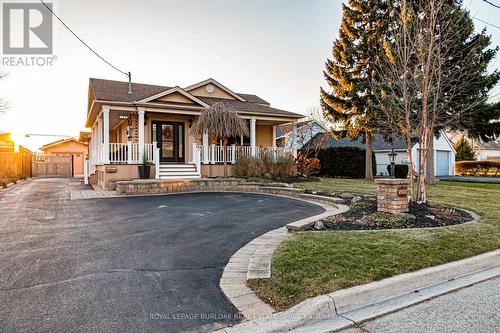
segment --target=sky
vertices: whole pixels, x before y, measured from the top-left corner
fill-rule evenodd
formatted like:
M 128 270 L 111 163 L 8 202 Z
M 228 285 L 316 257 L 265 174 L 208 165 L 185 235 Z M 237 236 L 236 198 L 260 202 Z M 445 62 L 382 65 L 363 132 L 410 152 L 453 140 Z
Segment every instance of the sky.
M 185 87 L 211 77 L 236 92 L 256 94 L 268 101 L 275 107 L 299 113 L 306 114 L 308 109 L 319 104 L 319 86 L 326 86 L 323 77 L 324 62 L 331 54 L 332 41 L 337 37 L 341 19 L 341 0 L 204 0 L 150 1 L 108 0 L 53 0 L 54 11 L 77 34 L 114 65 L 125 72 L 131 71 L 133 82 Z M 14 132 L 15 141 L 32 149 L 59 138 L 37 136 L 25 137 L 27 133 L 77 136 L 80 130 L 84 130 L 88 93 L 88 78 L 93 77 L 117 80 L 126 80 L 125 76 L 108 66 L 88 50 L 58 22 L 54 20 L 54 66 L 2 66 L 0 71 L 9 74 L 0 81 L 0 96 L 9 102 L 8 112 L 0 116 L 0 131 Z M 464 5 L 469 8 L 473 16 L 494 24 L 498 22 L 500 10 L 480 0 L 465 0 Z M 492 34 L 494 45 L 500 45 L 500 29 L 488 26 L 488 33 Z M 500 67 L 500 59 L 495 59 L 492 69 Z M 475 20 L 477 30 L 487 26 Z M 491 1 L 500 5 L 500 0 Z

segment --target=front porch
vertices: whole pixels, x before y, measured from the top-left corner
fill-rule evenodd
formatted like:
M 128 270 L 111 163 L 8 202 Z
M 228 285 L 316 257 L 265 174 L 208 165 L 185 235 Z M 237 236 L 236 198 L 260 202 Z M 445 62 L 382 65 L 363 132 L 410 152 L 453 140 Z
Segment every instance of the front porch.
M 221 140 L 206 133 L 200 136 L 193 135 L 190 130 L 194 117 L 190 115 L 147 112 L 139 108 L 137 112 L 130 112 L 103 106 L 92 128 L 92 134 L 89 146 L 89 158 L 85 164 L 85 181 L 107 188 L 111 180 L 129 180 L 139 178 L 138 168 L 145 160 L 151 167 L 150 179 L 186 179 L 223 176 L 223 162 L 228 164 L 229 175 L 232 175 L 232 167 L 242 156 L 251 156 L 261 158 L 267 156 L 275 160 L 282 156 L 295 156 L 295 149 L 277 147 L 275 138 L 278 121 L 253 117 L 243 118 L 248 122 L 249 137 L 231 138 L 225 150 Z

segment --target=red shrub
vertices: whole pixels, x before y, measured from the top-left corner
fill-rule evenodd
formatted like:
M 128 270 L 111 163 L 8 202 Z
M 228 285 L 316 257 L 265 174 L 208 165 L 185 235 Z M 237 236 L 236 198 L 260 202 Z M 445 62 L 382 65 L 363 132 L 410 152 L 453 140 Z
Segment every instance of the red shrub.
M 308 176 L 313 175 L 318 173 L 320 169 L 320 160 L 314 157 L 308 158 L 307 155 L 301 152 L 298 152 L 297 159 L 296 158 L 297 169 L 298 173 L 302 175 L 307 177 Z

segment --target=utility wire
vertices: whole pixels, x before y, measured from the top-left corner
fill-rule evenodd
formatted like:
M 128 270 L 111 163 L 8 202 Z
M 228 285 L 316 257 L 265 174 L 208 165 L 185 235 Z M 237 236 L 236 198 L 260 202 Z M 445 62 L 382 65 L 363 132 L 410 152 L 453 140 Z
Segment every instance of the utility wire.
M 492 1 L 486 0 L 481 0 L 484 2 L 492 6 L 500 9 L 500 6 L 496 4 L 491 2 Z
M 485 24 L 486 24 L 495 28 L 500 29 L 500 26 L 490 23 L 479 18 L 475 17 L 472 18 L 474 19 Z
M 73 31 L 69 26 L 65 24 L 63 20 L 57 16 L 47 4 L 45 4 L 43 0 L 40 0 L 43 5 L 51 12 L 54 17 L 58 19 L 63 26 L 75 37 L 86 47 L 99 58 L 103 61 L 108 65 L 117 71 L 125 75 L 130 79 L 130 72 L 126 72 L 121 70 L 112 64 L 103 57 L 93 49 L 74 32 Z

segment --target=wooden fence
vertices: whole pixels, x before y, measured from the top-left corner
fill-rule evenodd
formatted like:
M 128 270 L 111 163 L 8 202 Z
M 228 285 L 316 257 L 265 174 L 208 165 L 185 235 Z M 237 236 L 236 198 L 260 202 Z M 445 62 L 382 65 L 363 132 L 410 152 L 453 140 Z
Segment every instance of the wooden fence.
M 20 146 L 18 152 L 0 152 L 0 183 L 7 183 L 32 176 L 32 153 L 28 150 Z
M 72 156 L 64 155 L 66 156 L 48 155 L 34 155 L 32 165 L 32 177 L 69 177 L 73 176 L 73 167 Z

